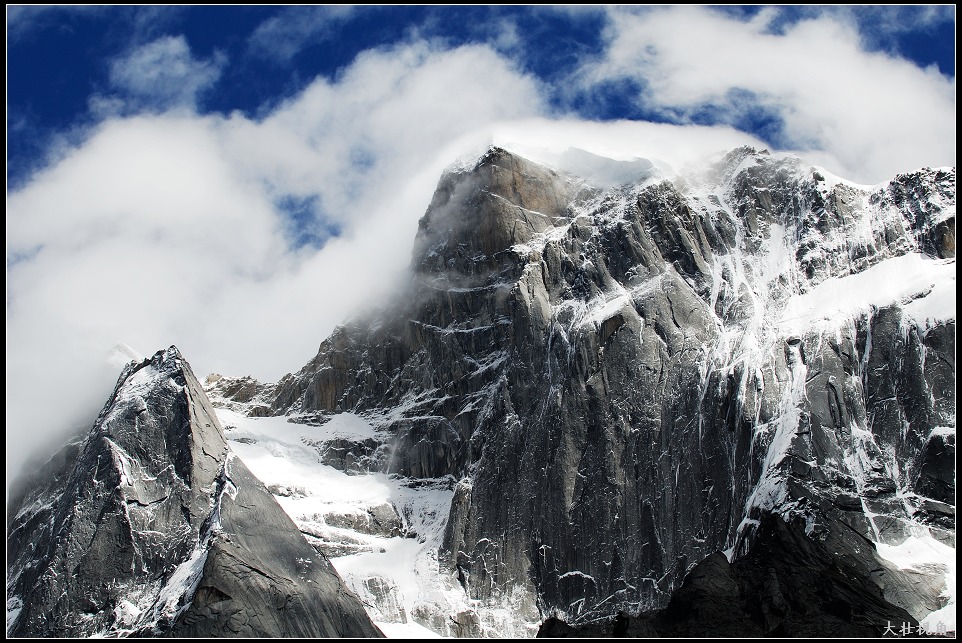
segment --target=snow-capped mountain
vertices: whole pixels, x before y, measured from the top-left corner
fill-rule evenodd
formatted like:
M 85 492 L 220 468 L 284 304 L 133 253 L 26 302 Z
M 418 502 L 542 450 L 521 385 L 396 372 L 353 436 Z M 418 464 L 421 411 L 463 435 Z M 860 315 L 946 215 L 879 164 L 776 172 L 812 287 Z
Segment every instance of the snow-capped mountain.
M 800 524 L 809 536 L 846 529 L 889 553 L 916 538 L 933 545 L 932 586 L 907 598 L 888 597 L 920 620 L 944 605 L 945 547 L 954 546 L 954 169 L 923 170 L 875 187 L 856 186 L 793 157 L 780 157 L 740 148 L 698 174 L 668 180 L 646 163 L 625 164 L 640 173 L 633 184 L 606 190 L 495 148 L 473 165 L 454 166 L 442 179 L 415 240 L 412 287 L 393 307 L 338 329 L 304 368 L 273 386 L 248 385 L 242 398 L 253 412 L 320 424 L 349 412 L 368 420 L 376 434 L 319 445 L 320 457 L 333 466 L 390 473 L 414 479 L 456 479 L 439 554 L 441 569 L 460 584 L 478 616 L 480 632 L 490 631 L 484 614 L 509 606 L 519 621 L 534 625 L 550 613 L 581 621 L 664 606 L 692 566 L 718 550 L 737 558 L 749 551 L 758 526 L 769 513 Z M 608 160 L 594 165 L 616 174 Z
M 379 308 L 337 329 L 303 368 L 274 384 L 212 375 L 206 383 L 234 459 L 263 481 L 315 551 L 324 554 L 385 633 L 500 636 L 533 635 L 547 618 L 547 633 L 568 634 L 573 628 L 683 636 L 709 633 L 707 620 L 724 611 L 732 632 L 872 635 L 892 623 L 954 630 L 955 362 L 955 169 L 924 169 L 876 186 L 858 186 L 795 158 L 742 148 L 681 177 L 650 161 L 615 161 L 572 150 L 563 173 L 494 146 L 477 161 L 453 166 L 443 175 L 415 239 L 410 288 Z M 16 597 L 12 633 L 29 633 L 47 599 L 24 589 L 47 572 L 57 590 L 58 544 L 46 558 L 22 548 L 39 533 L 90 533 L 50 519 L 48 505 L 75 511 L 74 475 L 43 479 L 13 510 L 7 593 Z M 144 592 L 133 617 L 98 618 L 86 632 L 143 631 L 171 582 L 171 568 L 121 581 Z M 190 485 L 211 507 L 178 546 L 183 565 L 205 547 L 216 487 Z M 204 593 L 188 582 L 171 607 L 172 633 L 203 601 Z M 119 495 L 149 476 L 131 472 L 101 482 L 98 493 Z M 64 619 L 77 610 L 88 587 L 68 584 Z M 89 453 L 111 404 L 84 445 L 67 451 Z

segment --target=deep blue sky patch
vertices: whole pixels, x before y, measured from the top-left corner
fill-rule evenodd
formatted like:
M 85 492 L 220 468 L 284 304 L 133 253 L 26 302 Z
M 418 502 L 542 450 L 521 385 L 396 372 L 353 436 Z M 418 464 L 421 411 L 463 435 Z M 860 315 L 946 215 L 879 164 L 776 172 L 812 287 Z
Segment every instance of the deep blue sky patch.
M 292 249 L 299 249 L 306 246 L 316 249 L 323 247 L 327 241 L 342 234 L 342 230 L 340 225 L 323 217 L 320 210 L 320 200 L 317 195 L 301 196 L 288 195 L 275 200 L 275 206 L 286 215 L 285 220 L 287 224 L 285 234 Z

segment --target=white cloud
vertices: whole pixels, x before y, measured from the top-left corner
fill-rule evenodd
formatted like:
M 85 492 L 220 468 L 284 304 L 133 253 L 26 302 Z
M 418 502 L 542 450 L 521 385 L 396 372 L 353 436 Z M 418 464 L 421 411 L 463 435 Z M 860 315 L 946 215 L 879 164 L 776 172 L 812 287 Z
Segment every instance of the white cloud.
M 517 24 L 514 20 L 508 19 L 502 19 L 493 24 L 495 33 L 491 43 L 497 50 L 508 54 L 520 51 L 523 41 Z
M 859 34 L 847 24 L 827 16 L 800 21 L 779 34 L 769 33 L 769 23 L 775 13 L 762 11 L 747 23 L 703 8 L 677 7 L 641 12 L 621 8 L 611 9 L 606 51 L 601 59 L 587 62 L 581 71 L 582 90 L 613 79 L 630 79 L 641 83 L 638 99 L 649 108 L 682 117 L 710 106 L 731 122 L 745 116 L 746 110 L 762 108 L 782 118 L 785 147 L 803 148 L 826 165 L 834 163 L 836 172 L 864 182 L 874 182 L 923 165 L 952 165 L 955 161 L 955 117 L 954 80 L 882 53 L 868 53 L 859 46 Z
M 468 47 L 447 51 L 414 44 L 364 54 L 333 83 L 320 79 L 259 122 L 242 116 L 204 117 L 178 110 L 160 115 L 107 119 L 83 144 L 66 151 L 58 162 L 9 195 L 7 211 L 8 266 L 7 463 L 16 463 L 39 437 L 91 419 L 105 399 L 116 374 L 101 367 L 105 353 L 119 340 L 145 354 L 176 343 L 201 376 L 213 370 L 273 379 L 306 363 L 324 337 L 354 309 L 390 294 L 408 263 L 417 222 L 450 155 L 441 151 L 465 132 L 502 120 L 534 115 L 543 109 L 536 84 L 486 47 Z M 291 249 L 286 242 L 284 217 L 275 204 L 284 195 L 317 196 L 323 216 L 342 225 L 344 233 L 322 248 Z
M 110 70 L 110 83 L 131 103 L 131 107 L 165 110 L 175 107 L 194 108 L 200 94 L 209 89 L 217 82 L 227 61 L 223 54 L 215 54 L 210 60 L 198 60 L 193 57 L 186 39 L 182 36 L 165 36 L 137 48 L 125 57 L 114 62 Z
M 501 123 L 492 128 L 491 140 L 524 156 L 550 165 L 558 163 L 568 148 L 578 148 L 605 158 L 628 161 L 640 158 L 656 161 L 666 174 L 683 173 L 686 169 L 699 167 L 706 159 L 731 150 L 738 146 L 747 145 L 764 148 L 764 141 L 727 126 L 680 126 L 671 124 L 634 121 L 589 122 L 575 119 L 532 119 L 524 121 Z
M 101 366 L 105 352 L 122 340 L 144 354 L 177 343 L 201 377 L 212 371 L 274 380 L 306 362 L 335 325 L 361 307 L 392 295 L 405 275 L 415 231 L 443 167 L 458 156 L 497 141 L 548 160 L 570 145 L 618 158 L 649 157 L 680 166 L 703 155 L 745 143 L 764 144 L 731 128 L 547 120 L 546 88 L 487 45 L 447 49 L 421 41 L 363 52 L 333 80 L 319 78 L 258 120 L 239 114 L 199 117 L 192 109 L 196 96 L 217 82 L 224 60 L 195 60 L 183 38 L 164 38 L 137 50 L 113 67 L 112 78 L 123 93 L 121 106 L 83 141 L 58 152 L 55 163 L 8 196 L 7 415 L 8 476 L 33 441 L 91 417 L 105 399 L 116 373 Z M 847 28 L 833 22 L 805 21 L 779 36 L 764 33 L 763 19 L 744 25 L 701 10 L 671 9 L 643 18 L 615 10 L 606 57 L 584 67 L 581 79 L 588 87 L 609 78 L 645 76 L 657 106 L 682 110 L 724 98 L 731 87 L 747 88 L 785 119 L 787 133 L 822 147 L 813 155 L 859 169 L 857 181 L 901 159 L 902 165 L 954 162 L 954 123 L 944 124 L 946 108 L 955 106 L 945 79 L 888 57 L 861 53 Z M 291 248 L 283 200 L 291 198 L 316 205 L 314 226 L 337 225 L 344 232 L 321 247 Z M 129 116 L 132 105 L 152 115 Z
M 470 132 L 492 122 L 539 114 L 545 110 L 535 80 L 520 74 L 487 47 L 467 46 L 452 50 L 436 50 L 423 42 L 389 49 L 365 52 L 333 82 L 320 78 L 259 123 L 234 115 L 224 126 L 231 131 L 228 140 L 237 164 L 250 176 L 265 179 L 276 193 L 319 194 L 323 210 L 336 222 L 351 222 L 375 215 L 374 201 L 404 186 L 408 169 L 431 161 L 441 145 L 466 132 Z
M 283 265 L 283 244 L 276 238 L 276 219 L 267 200 L 235 177 L 207 120 L 168 117 L 117 120 L 103 126 L 90 140 L 8 199 L 7 414 L 7 463 L 18 460 L 33 441 L 50 432 L 58 433 L 89 420 L 104 401 L 117 373 L 101 366 L 112 343 L 121 338 L 146 352 L 184 341 L 190 345 L 223 323 L 216 310 L 219 288 L 242 287 Z

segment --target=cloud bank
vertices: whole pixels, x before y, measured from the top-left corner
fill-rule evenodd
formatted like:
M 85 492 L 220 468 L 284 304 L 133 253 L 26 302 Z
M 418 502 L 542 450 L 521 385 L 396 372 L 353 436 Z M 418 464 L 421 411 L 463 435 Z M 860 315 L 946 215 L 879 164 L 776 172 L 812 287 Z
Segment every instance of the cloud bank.
M 735 124 L 754 115 L 777 120 L 772 136 L 780 148 L 801 150 L 815 160 L 858 182 L 875 183 L 900 172 L 926 165 L 951 165 L 955 163 L 955 82 L 933 69 L 922 69 L 902 59 L 883 53 L 863 50 L 858 32 L 848 23 L 826 15 L 800 21 L 775 34 L 771 31 L 775 10 L 764 10 L 748 21 L 736 20 L 705 8 L 677 7 L 642 11 L 626 8 L 612 9 L 603 57 L 585 62 L 579 72 L 579 91 L 590 91 L 600 84 L 618 80 L 632 80 L 637 88 L 636 101 L 675 122 L 695 121 L 699 115 L 711 114 L 716 122 Z
M 417 224 L 445 165 L 494 141 L 550 157 L 571 145 L 616 158 L 650 157 L 678 166 L 740 144 L 795 146 L 832 171 L 869 184 L 917 166 L 955 163 L 954 80 L 887 54 L 866 52 L 847 22 L 826 15 L 800 21 L 776 34 L 765 11 L 747 22 L 703 9 L 675 8 L 639 11 L 610 9 L 603 54 L 583 59 L 563 86 L 549 86 L 510 57 L 525 34 L 513 31 L 486 44 L 451 46 L 416 38 L 362 52 L 332 78 L 318 77 L 259 116 L 199 113 L 205 92 L 216 92 L 229 61 L 224 55 L 196 58 L 184 36 L 169 36 L 131 47 L 109 65 L 113 93 L 91 98 L 98 125 L 7 198 L 7 479 L 38 440 L 90 422 L 111 389 L 118 370 L 104 366 L 105 353 L 120 340 L 145 354 L 176 343 L 201 377 L 212 371 L 272 380 L 300 367 L 335 326 L 357 310 L 392 295 L 403 281 Z M 671 123 L 587 122 L 566 111 L 562 97 L 593 91 L 611 82 L 627 82 L 636 92 L 628 98 Z M 294 29 L 290 48 L 277 47 L 278 59 L 294 55 L 341 17 L 321 15 L 297 29 L 287 13 L 252 33 L 251 46 L 270 47 L 272 33 Z M 771 139 L 761 140 L 738 129 L 759 114 L 773 121 Z
M 320 79 L 260 121 L 241 116 L 204 116 L 180 111 L 106 119 L 85 141 L 8 198 L 7 409 L 8 467 L 22 458 L 34 433 L 17 428 L 43 425 L 42 433 L 88 421 L 105 399 L 116 373 L 102 368 L 105 353 L 119 340 L 146 354 L 176 342 L 201 376 L 215 370 L 274 379 L 304 363 L 324 337 L 354 309 L 389 295 L 408 263 L 413 236 L 445 161 L 438 153 L 464 134 L 500 121 L 536 115 L 543 109 L 536 83 L 484 46 L 437 51 L 422 42 L 363 54 L 335 81 Z M 343 232 L 320 248 L 293 243 L 286 204 L 292 200 L 316 204 L 300 224 L 309 228 L 334 224 Z M 178 42 L 164 42 L 146 51 L 186 59 Z M 149 58 L 141 51 L 119 63 L 124 70 Z M 166 78 L 155 93 L 168 101 Z M 184 73 L 196 76 L 199 68 L 186 64 Z M 63 404 L 51 405 L 50 395 L 64 398 Z

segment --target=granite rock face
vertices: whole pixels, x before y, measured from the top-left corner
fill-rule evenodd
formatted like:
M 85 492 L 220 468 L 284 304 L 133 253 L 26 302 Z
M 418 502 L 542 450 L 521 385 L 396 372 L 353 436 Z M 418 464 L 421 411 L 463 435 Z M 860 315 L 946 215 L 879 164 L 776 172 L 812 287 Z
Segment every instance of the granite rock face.
M 381 636 L 356 597 L 347 590 L 327 560 L 315 552 L 267 490 L 230 451 L 212 407 L 185 360 L 173 346 L 145 361 L 128 365 L 89 435 L 68 445 L 33 476 L 11 491 L 8 507 L 8 595 L 18 604 L 7 630 L 10 636 Z
M 955 169 L 924 169 L 871 188 L 848 183 L 799 160 L 741 147 L 696 175 L 667 181 L 650 172 L 639 182 L 607 190 L 493 147 L 474 166 L 453 168 L 444 175 L 417 232 L 411 288 L 386 310 L 338 328 L 300 371 L 258 389 L 258 407 L 304 421 L 326 413 L 357 412 L 393 437 L 382 444 L 336 444 L 350 463 L 414 478 L 457 478 L 440 564 L 478 605 L 510 603 L 520 619 L 537 620 L 549 612 L 584 619 L 663 608 L 694 566 L 722 549 L 746 557 L 770 516 L 806 523 L 808 532 L 897 544 L 921 527 L 954 547 L 955 314 L 954 309 Z M 939 586 L 905 590 L 890 585 L 886 598 L 918 617 L 939 606 Z
M 880 557 L 881 550 L 921 536 L 955 547 L 955 170 L 926 168 L 873 187 L 857 186 L 794 158 L 742 148 L 685 177 L 664 178 L 650 161 L 618 162 L 574 151 L 564 157 L 582 176 L 563 173 L 494 147 L 476 162 L 444 173 L 414 240 L 411 287 L 379 311 L 337 329 L 303 368 L 274 384 L 212 375 L 206 385 L 221 407 L 251 416 L 286 415 L 293 422 L 320 427 L 340 413 L 353 412 L 375 431 L 305 443 L 324 463 L 356 476 L 378 471 L 453 491 L 436 569 L 466 599 L 454 614 L 421 603 L 406 611 L 397 587 L 377 575 L 354 587 L 389 622 L 412 620 L 452 636 L 496 635 L 509 619 L 515 633 L 543 620 L 546 635 L 878 635 L 885 621 L 913 624 L 944 605 L 944 566 L 901 569 Z M 299 530 L 272 497 L 297 494 L 297 488 L 264 487 L 232 453 L 205 392 L 175 347 L 126 368 L 90 434 L 73 441 L 8 493 L 8 634 L 15 636 L 377 636 L 381 634 L 320 552 L 338 556 L 363 549 L 363 538 L 330 543 Z M 327 526 L 364 535 L 420 537 L 390 503 L 327 518 Z

